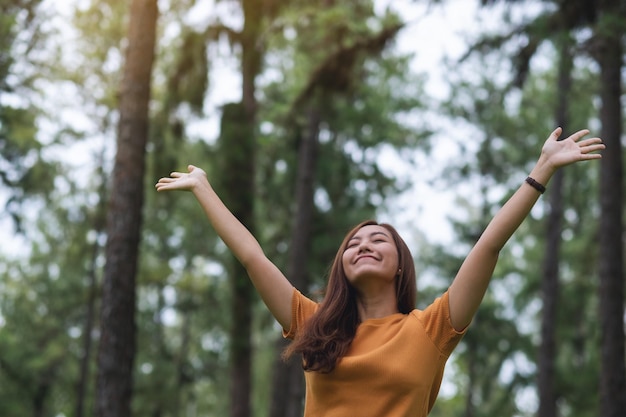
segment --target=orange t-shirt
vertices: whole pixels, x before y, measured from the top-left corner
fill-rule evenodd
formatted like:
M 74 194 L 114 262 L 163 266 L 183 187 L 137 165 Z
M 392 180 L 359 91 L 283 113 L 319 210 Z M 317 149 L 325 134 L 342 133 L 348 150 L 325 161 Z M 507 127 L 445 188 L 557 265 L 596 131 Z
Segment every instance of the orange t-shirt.
M 446 292 L 423 311 L 416 309 L 408 314 L 397 313 L 383 318 L 366 320 L 359 325 L 347 354 L 339 360 L 334 370 L 329 373 L 305 372 L 306 386 L 305 417 L 425 417 L 431 410 L 439 391 L 446 361 L 464 334 L 455 330 L 451 324 L 449 314 L 448 293 Z M 318 305 L 295 289 L 292 304 L 292 322 L 290 330 L 283 333 L 285 337 L 293 339 L 303 324 L 316 310 Z

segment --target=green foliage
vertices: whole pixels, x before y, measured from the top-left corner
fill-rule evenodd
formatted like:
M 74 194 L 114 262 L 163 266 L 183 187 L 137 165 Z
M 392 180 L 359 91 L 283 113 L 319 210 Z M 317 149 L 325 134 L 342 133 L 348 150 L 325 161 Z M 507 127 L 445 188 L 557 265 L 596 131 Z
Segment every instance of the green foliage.
M 173 61 L 167 65 L 172 68 L 164 68 L 167 79 L 165 92 L 167 96 L 164 100 L 166 108 L 173 109 L 186 102 L 194 112 L 201 115 L 208 86 L 209 65 L 207 53 L 207 41 L 205 33 L 199 33 L 189 28 L 184 28 L 185 32 L 164 49 L 163 60 L 169 60 Z M 165 55 L 165 51 L 169 52 L 171 56 Z
M 38 26 L 38 19 L 40 15 L 38 8 L 42 0 L 0 0 L 0 92 L 10 91 L 19 86 L 17 86 L 7 78 L 13 72 L 12 68 L 16 60 L 13 52 L 18 44 L 26 43 L 32 47 L 39 37 Z M 26 34 L 30 35 L 30 40 L 23 37 Z
M 414 114 L 425 105 L 420 101 L 423 81 L 408 70 L 409 57 L 389 54 L 381 55 L 371 42 L 372 48 L 354 46 L 368 44 L 365 39 L 376 39 L 389 28 L 398 27 L 398 18 L 392 15 L 374 16 L 369 2 L 342 3 L 321 11 L 309 2 L 305 7 L 297 2 L 280 19 L 282 31 L 273 33 L 268 44 L 277 46 L 270 55 L 283 75 L 263 89 L 264 102 L 259 115 L 261 129 L 259 171 L 261 211 L 267 215 L 267 223 L 279 222 L 269 228 L 269 247 L 275 247 L 278 260 L 288 244 L 286 235 L 281 238 L 277 236 L 280 230 L 289 230 L 290 224 L 283 220 L 291 218 L 296 168 L 296 149 L 301 136 L 305 134 L 307 108 L 319 111 L 321 119 L 320 144 L 315 183 L 316 193 L 316 209 L 312 255 L 315 265 L 308 265 L 306 269 L 321 284 L 339 242 L 349 227 L 366 218 L 374 217 L 386 197 L 400 191 L 402 185 L 381 171 L 376 157 L 382 147 L 391 146 L 401 149 L 422 145 L 428 132 L 407 127 L 401 120 Z M 266 202 L 285 201 L 274 208 L 265 209 Z M 348 51 L 345 56 L 337 53 L 343 50 Z
M 497 209 L 520 184 L 538 156 L 541 145 L 553 128 L 553 116 L 556 105 L 556 68 L 532 72 L 521 91 L 510 89 L 506 77 L 500 78 L 489 72 L 472 79 L 461 76 L 445 106 L 446 112 L 478 126 L 481 137 L 463 140 L 458 146 L 473 157 L 458 163 L 455 168 L 446 172 L 448 184 L 463 183 L 475 184 L 465 191 L 459 187 L 457 218 L 451 219 L 458 236 L 458 253 L 464 255 L 480 234 Z M 461 345 L 452 364 L 469 377 L 461 386 L 468 401 L 464 407 L 482 415 L 530 415 L 535 410 L 523 407 L 523 396 L 535 389 L 536 368 L 533 362 L 537 351 L 540 319 L 538 310 L 545 223 L 531 214 L 502 252 L 492 283 L 474 323 Z M 557 390 L 562 411 L 567 416 L 591 416 L 597 406 L 598 335 L 596 327 L 594 251 L 588 249 L 595 246 L 597 202 L 591 197 L 597 193 L 597 166 L 581 164 L 567 168 L 565 172 L 564 206 L 565 210 L 560 268 L 563 293 L 560 298 L 557 328 Z M 596 90 L 595 77 L 582 60 L 573 75 L 574 79 L 570 93 L 572 126 L 564 126 L 564 136 L 590 125 L 596 112 L 591 100 Z M 440 248 L 435 258 L 443 276 L 453 275 L 463 259 L 443 253 L 450 248 Z M 542 199 L 532 213 L 542 217 L 547 207 Z M 497 59 L 489 56 L 482 59 L 488 61 L 492 70 L 498 73 Z M 452 400 L 444 401 L 444 409 L 456 403 Z M 471 65 L 482 65 L 477 57 Z
M 0 284 L 0 312 L 4 325 L 0 327 L 0 364 L 3 388 L 0 393 L 3 415 L 12 416 L 24 415 L 30 407 L 41 407 L 42 415 L 50 415 L 52 410 L 69 414 L 73 404 L 65 400 L 74 396 L 78 361 L 82 354 L 83 338 L 92 336 L 83 334 L 83 323 L 86 312 L 87 284 L 85 277 L 88 273 L 94 242 L 89 240 L 90 232 L 89 212 L 82 208 L 75 207 L 64 209 L 57 198 L 65 196 L 55 195 L 52 201 L 54 210 L 42 212 L 35 228 L 28 228 L 31 250 L 28 258 L 18 261 L 2 261 L 1 268 L 3 272 Z
M 36 119 L 41 112 L 26 93 L 33 93 L 32 80 L 30 76 L 29 64 L 35 61 L 34 52 L 42 41 L 42 37 L 39 25 L 44 16 L 38 9 L 41 0 L 11 2 L 4 0 L 0 4 L 0 102 L 0 185 L 12 188 L 12 194 L 8 199 L 4 212 L 12 218 L 18 230 L 22 230 L 22 206 L 29 195 L 47 195 L 52 188 L 52 179 L 56 172 L 56 167 L 52 164 L 43 161 L 41 153 L 42 145 L 37 135 Z
M 263 73 L 258 79 L 258 115 L 254 205 L 259 238 L 268 255 L 284 270 L 290 246 L 298 145 L 307 132 L 307 117 L 312 109 L 320 112 L 319 153 L 315 176 L 315 207 L 310 263 L 302 266 L 312 277 L 312 293 L 321 288 L 328 268 L 343 234 L 355 223 L 388 210 L 383 202 L 408 187 L 380 168 L 377 158 L 382 150 L 392 148 L 401 153 L 429 147 L 429 131 L 422 112 L 430 99 L 423 94 L 424 79 L 410 72 L 410 58 L 389 50 L 402 19 L 390 13 L 375 17 L 371 1 L 329 3 L 293 1 L 279 9 L 272 1 L 262 3 L 280 15 L 267 16 L 259 43 L 265 55 Z M 125 2 L 105 0 L 83 3 L 72 23 L 78 34 L 73 43 L 73 61 L 50 61 L 39 73 L 72 85 L 77 92 L 77 106 L 94 124 L 97 135 L 104 137 L 104 162 L 94 155 L 80 171 L 69 161 L 49 157 L 51 150 L 89 142 L 91 133 L 60 123 L 50 142 L 40 142 L 39 117 L 55 117 L 23 104 L 0 106 L 0 176 L 8 190 L 11 213 L 29 220 L 23 229 L 30 250 L 13 260 L 0 256 L 0 416 L 34 415 L 32 407 L 41 392 L 44 415 L 72 415 L 85 339 L 97 336 L 85 333 L 91 272 L 100 274 L 104 191 L 116 117 L 117 93 L 127 20 Z M 203 28 L 186 20 L 196 1 L 171 2 L 162 12 L 161 39 L 153 84 L 153 100 L 137 310 L 138 341 L 133 406 L 135 416 L 176 416 L 183 410 L 200 415 L 225 415 L 228 405 L 228 348 L 230 293 L 226 271 L 230 257 L 190 194 L 152 192 L 154 181 L 174 170 L 185 171 L 188 162 L 206 169 L 211 180 L 230 171 L 222 165 L 224 149 L 214 145 L 210 132 L 193 137 L 189 126 L 208 116 L 205 104 L 210 72 L 219 58 L 209 46 L 216 38 L 215 16 Z M 441 175 L 440 186 L 457 191 L 456 214 L 451 220 L 457 237 L 455 244 L 435 248 L 422 238 L 417 260 L 425 275 L 436 275 L 436 284 L 420 287 L 420 300 L 428 300 L 446 288 L 465 254 L 504 199 L 521 183 L 553 123 L 555 71 L 531 71 L 522 91 L 509 89 L 511 68 L 502 58 L 475 60 L 447 69 L 454 93 L 441 109 L 453 123 L 472 124 L 476 134 L 459 139 L 460 158 L 440 167 L 427 167 Z M 462 415 L 470 404 L 476 415 L 531 415 L 522 400 L 533 396 L 539 316 L 537 309 L 544 223 L 537 218 L 547 209 L 541 202 L 504 251 L 482 309 L 449 365 L 452 390 L 438 400 L 432 416 Z M 598 175 L 593 166 L 577 165 L 567 170 L 561 270 L 564 284 L 559 305 L 557 383 L 564 417 L 592 416 L 597 403 L 598 343 L 595 255 L 597 204 L 594 200 Z M 267 411 L 274 340 L 281 332 L 259 302 L 253 306 L 254 378 L 253 389 L 255 416 Z M 579 59 L 571 94 L 572 126 L 564 126 L 568 133 L 588 125 L 598 110 L 592 106 L 597 76 L 587 61 Z M 19 59 L 9 47 L 23 16 L 0 2 L 0 89 L 5 90 L 12 63 Z M 90 357 L 91 373 L 87 388 L 87 410 L 92 409 L 94 360 Z M 48 56 L 62 59 L 61 47 Z

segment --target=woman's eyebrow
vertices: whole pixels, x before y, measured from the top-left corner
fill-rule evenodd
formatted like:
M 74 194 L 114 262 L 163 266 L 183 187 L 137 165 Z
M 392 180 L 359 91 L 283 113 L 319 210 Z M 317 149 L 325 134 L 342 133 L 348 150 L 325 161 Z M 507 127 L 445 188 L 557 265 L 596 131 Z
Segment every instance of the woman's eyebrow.
M 372 232 L 368 235 L 370 238 L 375 236 L 377 235 L 381 235 L 386 237 L 389 238 L 389 235 L 382 231 L 375 231 L 373 232 Z M 349 241 L 356 240 L 361 240 L 362 238 L 361 236 L 355 235 L 349 239 Z

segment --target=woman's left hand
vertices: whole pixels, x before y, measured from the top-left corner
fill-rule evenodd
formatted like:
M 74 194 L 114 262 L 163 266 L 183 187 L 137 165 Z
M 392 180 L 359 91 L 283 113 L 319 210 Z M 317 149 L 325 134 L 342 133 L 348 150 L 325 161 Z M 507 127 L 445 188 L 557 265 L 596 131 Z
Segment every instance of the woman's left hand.
M 579 131 L 562 140 L 558 140 L 563 128 L 559 127 L 553 131 L 544 144 L 542 150 L 542 158 L 555 169 L 575 162 L 587 160 L 598 159 L 602 158 L 601 154 L 595 152 L 605 149 L 605 145 L 602 143 L 602 139 L 598 137 L 583 139 L 582 138 L 589 133 L 589 130 L 585 129 Z

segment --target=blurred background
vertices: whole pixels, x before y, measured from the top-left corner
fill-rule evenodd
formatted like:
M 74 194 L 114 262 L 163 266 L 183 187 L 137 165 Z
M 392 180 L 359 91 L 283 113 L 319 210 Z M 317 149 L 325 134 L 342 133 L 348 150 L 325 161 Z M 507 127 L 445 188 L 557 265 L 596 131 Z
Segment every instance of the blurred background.
M 623 0 L 430 0 L 177 0 L 0 0 L 0 417 L 185 417 L 208 416 L 301 417 L 303 396 L 302 370 L 297 361 L 283 363 L 281 330 L 263 306 L 243 271 L 214 233 L 191 193 L 155 193 L 156 180 L 194 164 L 204 169 L 217 192 L 299 290 L 315 298 L 323 291 L 327 271 L 345 232 L 363 219 L 374 218 L 394 224 L 412 249 L 418 271 L 419 309 L 446 290 L 466 254 L 498 208 L 524 181 L 551 130 L 562 125 L 565 136 L 585 127 L 607 144 L 601 162 L 577 164 L 558 172 L 531 214 L 504 249 L 488 292 L 472 327 L 450 359 L 433 416 L 623 417 L 626 401 L 623 229 L 623 89 L 626 4 Z

